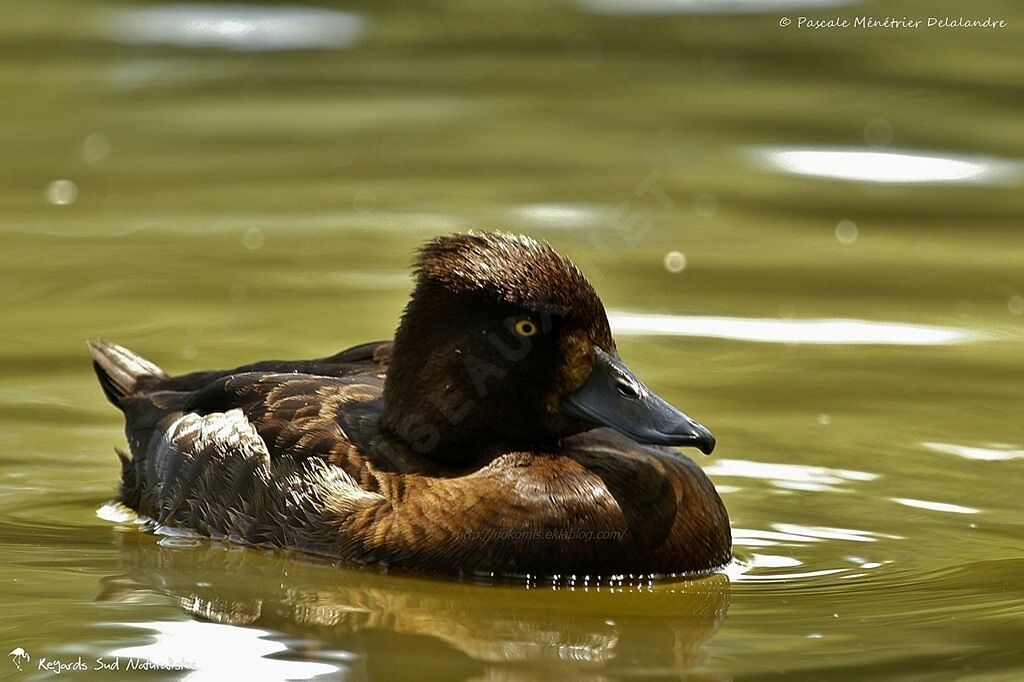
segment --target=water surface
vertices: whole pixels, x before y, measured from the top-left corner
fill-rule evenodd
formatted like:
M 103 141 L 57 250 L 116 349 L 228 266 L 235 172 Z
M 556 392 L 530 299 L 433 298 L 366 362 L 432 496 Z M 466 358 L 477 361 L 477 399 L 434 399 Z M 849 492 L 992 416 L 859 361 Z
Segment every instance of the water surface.
M 7 652 L 20 647 L 32 657 L 24 672 L 0 660 L 10 679 L 47 679 L 37 661 L 121 660 L 122 669 L 63 675 L 127 680 L 129 659 L 159 667 L 153 678 L 344 679 L 680 679 L 1019 679 L 1024 673 L 1024 242 L 1024 14 L 1008 3 L 976 2 L 968 11 L 1009 21 L 999 30 L 803 31 L 778 26 L 781 15 L 920 14 L 915 3 L 588 1 L 513 5 L 350 3 L 340 6 L 54 2 L 7 2 L 0 25 L 0 368 L 0 632 Z M 551 240 L 588 273 L 609 306 L 623 356 L 654 389 L 715 430 L 720 447 L 704 465 L 731 511 L 738 560 L 721 575 L 693 581 L 595 580 L 582 576 L 484 585 L 360 571 L 309 557 L 147 532 L 103 506 L 116 488 L 121 422 L 92 377 L 83 341 L 100 336 L 131 346 L 173 372 L 273 357 L 310 357 L 391 334 L 410 287 L 406 268 L 414 246 L 432 235 L 471 227 L 514 229 Z M 927 11 L 961 15 L 963 3 L 936 2 Z

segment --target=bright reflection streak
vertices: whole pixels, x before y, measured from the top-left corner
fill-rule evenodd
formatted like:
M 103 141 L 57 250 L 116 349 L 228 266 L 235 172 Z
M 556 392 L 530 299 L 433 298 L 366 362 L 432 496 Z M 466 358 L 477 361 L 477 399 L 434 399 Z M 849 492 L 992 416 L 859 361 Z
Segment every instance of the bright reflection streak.
M 737 546 L 758 547 L 774 546 L 783 543 L 789 544 L 798 543 L 806 544 L 820 542 L 818 539 L 774 531 L 751 529 L 733 528 L 733 544 Z
M 249 681 L 266 680 L 302 680 L 329 674 L 338 675 L 338 666 L 318 662 L 285 660 L 274 656 L 289 650 L 283 643 L 269 639 L 270 633 L 260 629 L 192 620 L 127 623 L 122 625 L 153 630 L 154 640 L 148 644 L 118 649 L 110 652 L 109 657 L 142 659 L 159 668 L 186 668 L 183 679 L 192 681 L 242 679 Z
M 946 513 L 975 514 L 980 512 L 978 508 L 969 507 L 948 503 L 920 500 L 908 498 L 890 498 L 895 502 L 904 506 Z
M 720 459 L 704 469 L 709 475 L 727 477 L 740 477 L 753 478 L 770 481 L 774 486 L 784 489 L 823 492 L 827 491 L 840 492 L 840 488 L 836 487 L 848 481 L 869 481 L 879 478 L 877 474 L 853 470 L 833 469 L 817 466 L 755 462 L 742 460 Z M 776 535 L 760 535 L 759 539 L 783 540 Z
M 572 228 L 592 226 L 607 221 L 609 217 L 606 211 L 599 207 L 580 204 L 565 204 L 549 203 L 547 204 L 533 204 L 521 206 L 513 209 L 512 214 L 515 218 L 524 221 L 540 226 L 555 228 Z
M 1015 459 L 1024 458 L 1024 450 L 1013 446 L 992 444 L 990 448 L 974 447 L 952 444 L 928 442 L 922 442 L 922 446 L 935 452 L 950 454 L 977 461 L 1005 461 Z
M 882 151 L 853 148 L 815 148 L 755 147 L 749 153 L 760 163 L 784 172 L 800 175 L 864 182 L 895 183 L 948 183 L 994 185 L 1011 185 L 1019 183 L 1024 175 L 1024 166 L 1018 162 L 982 157 L 928 154 L 905 150 Z
M 967 330 L 932 326 L 847 319 L 821 319 L 799 320 L 667 315 L 631 313 L 611 311 L 608 316 L 614 331 L 622 335 L 658 335 L 706 337 L 772 343 L 794 343 L 836 345 L 945 345 L 968 342 L 976 338 L 975 334 Z
M 820 526 L 807 526 L 796 524 L 777 523 L 771 525 L 774 529 L 780 532 L 808 539 L 813 538 L 824 540 L 837 540 L 855 542 L 876 542 L 878 537 L 893 539 L 902 539 L 898 536 L 876 533 L 868 531 Z
M 838 569 L 826 569 L 801 573 L 774 574 L 760 575 L 743 575 L 742 580 L 750 582 L 769 582 L 795 580 L 832 575 L 846 571 L 847 569 L 840 568 Z
M 168 5 L 116 10 L 110 24 L 111 35 L 117 41 L 130 44 L 160 44 L 199 48 L 219 48 L 243 51 L 265 51 L 307 49 L 343 49 L 353 47 L 365 33 L 365 20 L 361 15 L 323 8 L 307 7 L 230 5 L 174 4 Z
M 853 0 L 576 0 L 585 10 L 600 14 L 619 14 L 626 15 L 639 14 L 658 15 L 681 14 L 751 14 L 781 12 L 802 9 L 816 9 L 836 7 L 852 4 Z
M 841 541 L 863 543 L 874 543 L 878 538 L 904 539 L 898 536 L 851 529 L 778 523 L 772 525 L 773 530 L 760 530 L 737 527 L 733 529 L 734 545 L 738 547 L 768 547 L 780 545 L 805 545 L 830 541 Z M 767 554 L 751 552 L 748 559 L 735 559 L 722 570 L 733 582 L 751 582 L 797 580 L 850 572 L 849 568 L 829 568 L 804 572 L 774 573 L 762 573 L 759 569 L 793 568 L 804 564 L 800 559 L 783 554 Z M 870 561 L 866 558 L 850 556 L 846 558 L 863 569 L 874 569 L 883 566 L 882 562 Z
M 801 565 L 804 563 L 795 558 L 785 556 L 760 554 L 754 553 L 751 557 L 751 563 L 753 567 L 764 568 L 789 568 Z
M 729 577 L 730 582 L 770 582 L 802 579 L 832 575 L 850 570 L 845 568 L 825 569 L 800 573 L 772 574 L 753 573 L 759 569 L 784 567 L 784 558 L 765 555 L 755 555 L 747 562 L 734 560 L 720 571 Z

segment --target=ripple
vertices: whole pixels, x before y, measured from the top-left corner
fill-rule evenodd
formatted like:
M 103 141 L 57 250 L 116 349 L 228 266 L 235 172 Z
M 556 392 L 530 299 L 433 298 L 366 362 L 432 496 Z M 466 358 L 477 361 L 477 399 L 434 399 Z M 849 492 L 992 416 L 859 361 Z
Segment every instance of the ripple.
M 970 514 L 975 514 L 980 513 L 980 509 L 948 503 L 922 500 L 908 498 L 890 498 L 897 503 L 909 507 L 947 513 Z
M 322 8 L 280 6 L 174 4 L 151 7 L 117 10 L 111 17 L 109 29 L 111 37 L 116 41 L 129 44 L 159 44 L 198 48 L 217 48 L 241 51 L 268 51 L 310 49 L 345 49 L 353 47 L 365 33 L 365 19 L 359 14 Z
M 827 576 L 843 573 L 848 571 L 848 569 L 842 568 L 835 568 L 801 572 L 794 572 L 778 574 L 774 573 L 770 574 L 751 574 L 748 569 L 732 572 L 728 570 L 724 571 L 731 580 L 738 582 L 776 582 Z
M 757 548 L 761 551 L 748 552 L 738 551 L 736 559 L 721 570 L 734 582 L 775 582 L 801 580 L 842 574 L 841 579 L 863 577 L 870 571 L 881 568 L 889 562 L 851 555 L 844 556 L 841 550 L 831 547 L 836 543 L 875 543 L 882 539 L 901 540 L 902 536 L 864 530 L 826 526 L 815 526 L 792 523 L 773 523 L 770 530 L 753 529 L 737 527 L 733 529 L 733 543 L 736 548 Z M 841 557 L 845 560 L 838 565 L 830 561 L 834 565 L 805 565 L 805 559 L 792 555 L 803 550 L 797 549 L 785 554 L 768 553 L 764 548 L 775 547 L 786 547 L 805 548 L 826 543 L 830 549 L 818 552 L 833 558 Z M 775 572 L 779 569 L 786 569 L 783 573 Z M 798 567 L 805 567 L 800 570 L 792 570 Z
M 775 531 L 760 530 L 756 529 L 733 528 L 732 531 L 733 542 L 734 546 L 749 547 L 768 547 L 790 542 L 795 542 L 804 541 L 805 539 L 801 537 Z M 812 542 L 817 542 L 817 540 L 812 540 Z
M 878 478 L 878 474 L 854 470 L 835 469 L 818 466 L 756 462 L 743 460 L 720 459 L 704 469 L 709 475 L 718 476 L 754 478 L 764 480 L 779 488 L 790 490 L 802 490 L 818 492 L 842 492 L 840 486 L 849 481 L 871 481 Z
M 776 569 L 792 569 L 803 565 L 803 562 L 793 557 L 754 553 L 747 559 L 736 559 L 721 570 L 732 582 L 740 583 L 747 582 L 774 582 L 789 581 L 826 576 L 849 572 L 851 569 L 843 567 L 834 568 L 811 569 L 803 571 L 788 571 L 784 573 L 766 572 L 761 571 Z
M 761 554 L 754 553 L 750 562 L 752 566 L 768 568 L 790 568 L 802 565 L 803 562 L 793 557 Z
M 989 444 L 989 447 L 982 447 L 932 442 L 922 442 L 921 445 L 926 449 L 941 453 L 950 454 L 977 461 L 1005 461 L 1015 459 L 1024 458 L 1024 450 L 1018 446 L 1003 444 Z
M 903 539 L 900 536 L 863 530 L 830 527 L 824 526 L 810 526 L 798 524 L 776 523 L 771 527 L 780 532 L 811 542 L 818 540 L 832 540 L 871 543 L 876 542 L 878 538 L 893 539 Z
M 762 547 L 784 544 L 811 544 L 818 543 L 828 540 L 842 540 L 858 542 L 875 542 L 877 537 L 896 537 L 867 531 L 822 527 L 799 526 L 792 524 L 773 524 L 774 530 L 764 530 L 737 528 L 733 528 L 733 539 L 735 546 Z
M 851 181 L 887 183 L 946 183 L 984 185 L 1017 185 L 1024 176 L 1024 167 L 1020 162 L 986 157 L 928 153 L 906 150 L 881 151 L 855 148 L 814 148 L 754 147 L 747 152 L 757 163 L 791 174 Z
M 705 337 L 766 343 L 787 343 L 833 345 L 901 345 L 920 346 L 957 344 L 977 340 L 980 334 L 964 329 L 888 322 L 880 322 L 852 319 L 817 319 L 791 320 L 768 318 L 745 318 L 634 313 L 619 311 L 610 311 L 609 319 L 614 331 L 622 335 L 659 335 Z

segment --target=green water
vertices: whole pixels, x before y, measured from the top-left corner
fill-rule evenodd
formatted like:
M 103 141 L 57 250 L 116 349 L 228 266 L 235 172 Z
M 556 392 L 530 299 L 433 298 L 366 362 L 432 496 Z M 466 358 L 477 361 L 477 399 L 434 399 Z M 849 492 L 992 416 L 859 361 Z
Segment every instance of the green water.
M 189 17 L 197 8 L 133 15 L 148 4 L 6 0 L 0 33 L 0 645 L 29 653 L 24 672 L 0 659 L 3 679 L 50 679 L 37 661 L 120 660 L 120 671 L 63 672 L 61 678 L 134 679 L 128 660 L 186 664 L 197 671 L 150 671 L 150 679 L 301 679 L 322 675 L 356 679 L 813 679 L 1014 680 L 1024 677 L 1024 170 L 1024 12 L 1013 3 L 893 2 L 785 10 L 785 16 L 993 16 L 1010 24 L 1002 29 L 811 30 L 778 26 L 783 13 L 648 15 L 611 13 L 612 2 L 353 3 L 340 15 L 272 14 L 265 34 L 241 32 L 267 4 Z M 694 582 L 473 584 L 356 571 L 300 556 L 146 532 L 96 515 L 115 489 L 122 424 L 90 373 L 84 340 L 101 336 L 126 344 L 175 372 L 268 358 L 316 356 L 391 334 L 410 287 L 405 268 L 415 245 L 432 235 L 471 227 L 508 228 L 548 239 L 587 271 L 612 312 L 623 357 L 654 389 L 716 431 L 720 448 L 701 463 L 720 489 L 732 517 L 737 561 L 725 574 Z

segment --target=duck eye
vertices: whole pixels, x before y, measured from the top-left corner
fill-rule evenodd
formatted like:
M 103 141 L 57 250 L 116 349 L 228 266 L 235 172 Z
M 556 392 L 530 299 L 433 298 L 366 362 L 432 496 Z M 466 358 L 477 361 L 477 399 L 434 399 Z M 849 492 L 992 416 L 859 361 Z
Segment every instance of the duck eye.
M 537 334 L 539 330 L 538 325 L 529 319 L 522 319 L 515 322 L 514 329 L 517 335 L 524 337 L 531 337 Z

